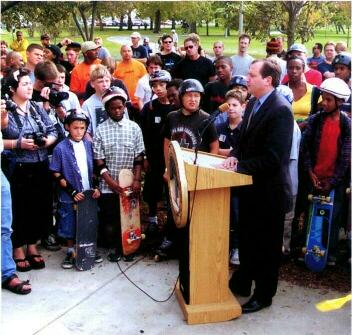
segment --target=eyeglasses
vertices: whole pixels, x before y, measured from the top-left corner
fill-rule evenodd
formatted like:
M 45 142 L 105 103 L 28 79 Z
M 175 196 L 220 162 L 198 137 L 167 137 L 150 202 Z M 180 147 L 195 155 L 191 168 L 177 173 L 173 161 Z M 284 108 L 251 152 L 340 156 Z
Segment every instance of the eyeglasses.
M 184 48 L 185 50 L 192 49 L 195 47 L 192 45 L 188 45 L 190 46 L 185 46 Z
M 171 44 L 173 41 L 167 40 L 169 41 L 163 41 L 163 43 Z

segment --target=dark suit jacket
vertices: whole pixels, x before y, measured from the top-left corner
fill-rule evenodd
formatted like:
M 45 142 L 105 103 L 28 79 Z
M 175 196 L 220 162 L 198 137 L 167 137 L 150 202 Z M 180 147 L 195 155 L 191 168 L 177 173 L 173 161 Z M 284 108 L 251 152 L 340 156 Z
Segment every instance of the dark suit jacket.
M 247 129 L 248 119 L 254 104 L 255 100 L 254 98 L 249 101 L 246 108 L 239 137 L 239 145 L 232 153 L 239 161 L 237 167 L 237 172 L 252 175 L 253 177 L 253 186 L 250 187 L 255 195 L 269 199 L 273 189 L 280 188 L 287 200 L 286 204 L 287 210 L 290 206 L 289 198 L 291 194 L 289 172 L 289 160 L 293 130 L 293 116 L 290 104 L 278 93 L 274 90 L 260 107 L 253 117 Z

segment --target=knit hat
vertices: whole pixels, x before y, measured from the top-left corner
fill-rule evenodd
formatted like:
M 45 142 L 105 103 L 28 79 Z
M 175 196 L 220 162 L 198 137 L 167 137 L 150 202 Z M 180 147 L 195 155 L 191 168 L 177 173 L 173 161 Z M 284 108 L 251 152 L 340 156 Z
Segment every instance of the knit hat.
M 87 42 L 83 42 L 81 46 L 81 50 L 83 54 L 87 52 L 87 51 L 94 50 L 98 49 L 99 47 L 95 42 L 91 41 L 85 41 Z
M 266 47 L 266 52 L 269 54 L 279 54 L 280 52 L 280 46 L 279 42 L 275 41 L 277 40 L 275 39 L 274 38 L 267 42 Z
M 50 50 L 53 54 L 54 55 L 56 60 L 58 60 L 59 59 L 61 55 L 61 51 L 59 47 L 55 45 L 48 45 L 50 46 L 46 46 L 45 48 Z

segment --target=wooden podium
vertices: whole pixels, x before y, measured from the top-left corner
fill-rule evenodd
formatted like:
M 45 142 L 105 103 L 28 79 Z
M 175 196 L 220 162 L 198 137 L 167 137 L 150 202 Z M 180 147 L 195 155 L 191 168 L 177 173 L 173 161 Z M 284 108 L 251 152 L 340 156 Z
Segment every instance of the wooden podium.
M 189 244 L 189 280 L 187 280 L 187 299 L 179 281 L 176 290 L 176 295 L 188 324 L 194 324 L 225 321 L 233 319 L 241 315 L 241 307 L 229 289 L 228 285 L 229 277 L 229 267 L 228 263 L 229 247 L 230 187 L 252 184 L 252 177 L 218 168 L 225 157 L 199 152 L 196 164 L 194 164 L 195 155 L 194 151 L 180 148 L 178 142 L 172 141 L 169 148 L 169 160 L 168 169 L 170 177 L 169 183 L 170 201 L 176 225 L 180 227 L 188 227 Z

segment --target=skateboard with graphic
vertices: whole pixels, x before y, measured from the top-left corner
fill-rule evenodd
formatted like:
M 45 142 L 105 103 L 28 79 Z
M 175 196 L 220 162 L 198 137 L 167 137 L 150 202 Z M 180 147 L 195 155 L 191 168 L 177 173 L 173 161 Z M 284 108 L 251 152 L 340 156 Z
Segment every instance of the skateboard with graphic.
M 134 176 L 132 171 L 127 169 L 122 169 L 119 174 L 119 184 L 123 191 L 120 194 L 120 212 L 121 226 L 122 244 L 123 254 L 126 256 L 134 253 L 140 248 L 141 240 L 145 238 L 145 235 L 141 233 L 140 212 L 140 194 L 135 193 L 132 189 L 132 185 L 134 180 Z
M 325 269 L 327 261 L 328 254 L 330 233 L 332 221 L 334 196 L 334 190 L 332 190 L 328 196 L 316 195 L 311 194 L 307 197 L 311 203 L 308 218 L 306 245 L 302 250 L 305 255 L 304 259 L 307 267 L 314 272 L 319 272 Z
M 97 200 L 92 197 L 94 190 L 87 190 L 83 192 L 85 197 L 84 200 L 80 201 L 76 204 L 76 229 L 75 264 L 77 269 L 83 271 L 89 270 L 94 268 L 97 243 L 98 215 L 98 211 Z

